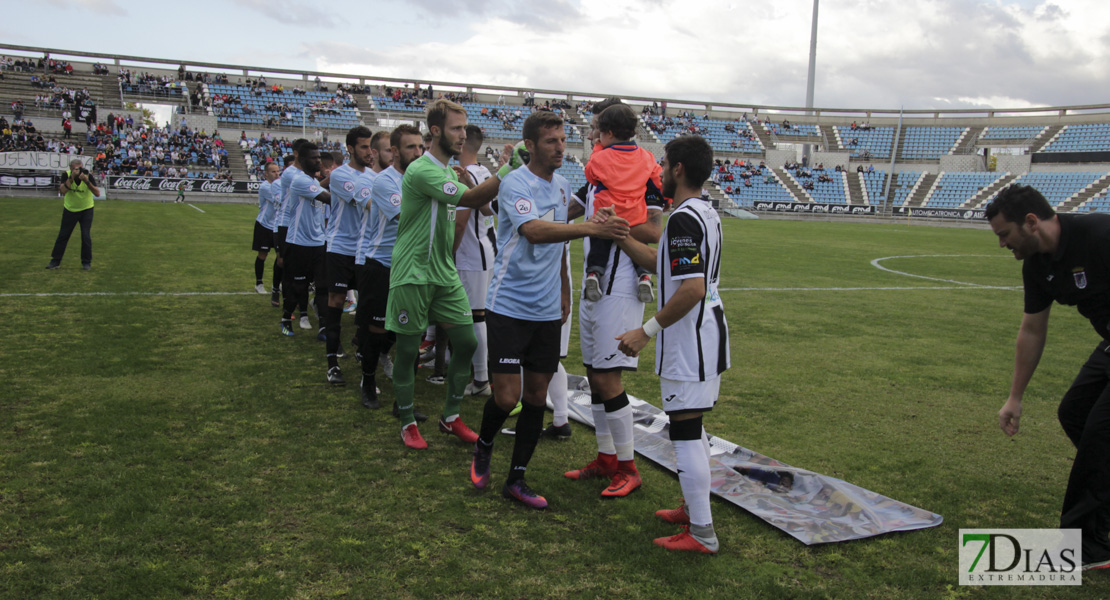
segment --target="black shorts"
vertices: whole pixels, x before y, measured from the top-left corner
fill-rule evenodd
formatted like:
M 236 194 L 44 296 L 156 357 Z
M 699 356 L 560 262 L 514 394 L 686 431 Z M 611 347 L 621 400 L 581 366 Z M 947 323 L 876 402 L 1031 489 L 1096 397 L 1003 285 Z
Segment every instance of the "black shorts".
M 391 269 L 372 259 L 366 259 L 365 265 L 356 265 L 358 300 L 356 315 L 356 324 L 360 326 L 371 325 L 384 329 L 388 301 Z
M 319 282 L 318 286 L 322 284 L 324 273 L 325 246 L 302 246 L 290 243 L 285 243 L 284 268 L 293 281 L 312 282 Z
M 254 221 L 254 228 L 252 251 L 268 251 L 273 247 L 274 237 L 274 232 L 267 228 L 257 221 Z
M 560 358 L 560 344 L 562 324 L 560 320 L 544 321 L 531 321 L 514 318 L 487 311 L 486 317 L 489 357 L 489 372 L 494 373 L 518 373 L 521 368 L 536 373 L 553 373 L 557 371 Z
M 273 233 L 274 239 L 273 248 L 277 249 L 279 256 L 284 257 L 288 227 L 279 227 L 278 231 Z
M 327 252 L 325 261 L 326 285 L 329 293 L 346 294 L 347 291 L 355 288 L 356 281 L 355 270 L 355 257 L 331 252 Z

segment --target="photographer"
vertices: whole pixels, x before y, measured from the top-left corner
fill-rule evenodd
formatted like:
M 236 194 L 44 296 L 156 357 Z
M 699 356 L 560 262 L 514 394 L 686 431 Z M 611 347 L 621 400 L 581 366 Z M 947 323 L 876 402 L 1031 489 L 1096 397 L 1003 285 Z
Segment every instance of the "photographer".
M 51 262 L 45 267 L 50 270 L 59 268 L 69 240 L 75 226 L 80 222 L 82 239 L 81 260 L 84 271 L 91 269 L 92 252 L 91 229 L 93 217 L 94 196 L 100 196 L 101 192 L 95 183 L 95 179 L 87 169 L 83 168 L 83 161 L 79 159 L 70 160 L 70 169 L 66 171 L 58 192 L 64 194 L 64 206 L 60 231 L 53 249 Z

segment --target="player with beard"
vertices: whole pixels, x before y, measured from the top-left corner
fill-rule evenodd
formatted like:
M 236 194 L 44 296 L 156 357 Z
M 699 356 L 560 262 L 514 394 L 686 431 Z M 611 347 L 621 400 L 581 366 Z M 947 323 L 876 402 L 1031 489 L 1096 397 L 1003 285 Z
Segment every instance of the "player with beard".
M 310 142 L 303 138 L 299 138 L 290 143 L 294 154 L 284 157 L 284 168 L 280 177 L 277 181 L 281 194 L 281 203 L 275 223 L 277 227 L 275 231 L 275 246 L 279 252 L 279 261 L 282 268 L 281 287 L 284 296 L 285 290 L 291 283 L 288 272 L 284 268 L 285 256 L 287 248 L 287 239 L 289 226 L 296 203 L 291 198 L 289 192 L 293 178 L 298 173 L 304 173 L 294 166 L 297 160 L 301 146 Z M 312 329 L 307 313 L 307 304 L 299 305 L 300 313 L 299 325 L 301 329 Z M 276 299 L 272 297 L 272 302 Z
M 283 188 L 288 202 L 293 203 L 294 209 L 291 216 L 286 244 L 286 281 L 283 287 L 284 304 L 281 333 L 286 336 L 292 336 L 292 315 L 296 306 L 308 306 L 308 283 L 314 281 L 318 292 L 316 296 L 319 315 L 322 326 L 327 321 L 320 305 L 325 284 L 324 280 L 325 234 L 321 204 L 330 202 L 330 193 L 325 189 L 325 185 L 310 174 L 317 174 L 321 172 L 320 152 L 314 143 L 307 142 L 300 146 L 297 161 L 286 171 L 291 173 L 288 185 Z
M 340 350 L 341 322 L 343 305 L 347 292 L 356 286 L 355 272 L 357 248 L 361 239 L 360 228 L 367 210 L 376 174 L 370 167 L 374 160 L 371 142 L 373 134 L 365 126 L 357 126 L 348 131 L 345 141 L 350 159 L 348 163 L 335 168 L 330 174 L 331 212 L 327 230 L 326 276 L 328 289 L 326 323 L 326 357 L 328 365 L 327 380 L 334 385 L 345 385 L 338 361 Z
M 712 410 L 718 397 L 722 373 L 729 368 L 728 329 L 718 289 L 722 242 L 720 218 L 709 202 L 701 198 L 701 189 L 713 166 L 713 152 L 707 141 L 699 136 L 683 136 L 667 143 L 661 176 L 664 196 L 674 199 L 677 205 L 668 220 L 658 251 L 630 237 L 616 242 L 638 264 L 659 274 L 658 312 L 642 326 L 618 335 L 620 352 L 635 357 L 656 335 L 656 372 L 660 377 L 662 404 L 670 422 L 669 435 L 675 452 L 677 472 L 685 503 L 680 508 L 656 511 L 656 515 L 668 522 L 685 526 L 679 535 L 654 539 L 655 544 L 670 550 L 717 553 L 719 546 L 712 524 L 710 501 L 710 447 L 702 424 L 703 414 Z
M 412 125 L 404 124 L 393 130 L 389 137 L 390 149 L 388 153 L 378 150 L 377 160 L 387 155 L 392 163 L 379 173 L 373 188 L 369 210 L 363 216 L 360 239 L 355 259 L 360 301 L 356 313 L 357 336 L 362 364 L 361 399 L 363 406 L 370 409 L 380 408 L 375 379 L 377 369 L 382 357 L 387 357 L 396 335 L 385 330 L 386 311 L 389 294 L 391 265 L 401 206 L 401 183 L 407 167 L 423 154 L 420 131 Z M 422 421 L 427 417 L 414 411 L 415 420 Z
M 274 240 L 273 230 L 276 213 L 280 205 L 280 198 L 272 184 L 279 176 L 279 166 L 272 162 L 266 164 L 263 173 L 264 181 L 260 183 L 258 191 L 259 197 L 259 211 L 254 225 L 253 248 L 257 253 L 255 264 L 256 284 L 256 291 L 261 294 L 267 293 L 262 281 L 265 262 Z M 277 281 L 272 291 L 273 295 L 278 293 Z M 275 263 L 275 281 L 278 267 Z
M 450 158 L 460 155 L 466 136 L 467 115 L 464 107 L 453 102 L 441 99 L 431 104 L 427 113 L 427 124 L 433 140 L 427 152 L 409 165 L 402 180 L 401 208 L 394 251 L 387 311 L 386 329 L 397 334 L 396 364 L 403 366 L 394 370 L 394 388 L 402 426 L 402 441 L 410 448 L 420 449 L 428 447 L 417 427 L 413 413 L 414 373 L 410 367 L 417 358 L 422 334 L 430 321 L 442 325 L 453 349 L 447 370 L 447 391 L 439 429 L 472 444 L 478 437 L 459 418 L 459 409 L 469 377 L 470 364 L 476 345 L 469 301 L 459 279 L 453 258 L 455 206 L 479 208 L 497 196 L 501 178 L 523 163 L 518 153 L 510 158 L 496 176 L 470 189 L 459 182 L 459 173 L 465 174 L 461 167 L 447 167 Z

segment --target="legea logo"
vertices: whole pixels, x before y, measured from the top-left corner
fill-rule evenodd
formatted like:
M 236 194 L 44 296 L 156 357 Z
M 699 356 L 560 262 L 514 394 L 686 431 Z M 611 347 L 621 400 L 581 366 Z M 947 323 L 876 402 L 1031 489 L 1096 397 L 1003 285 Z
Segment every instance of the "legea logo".
M 960 529 L 959 534 L 960 585 L 1054 586 L 1067 585 L 1081 585 L 1081 531 L 1076 529 Z

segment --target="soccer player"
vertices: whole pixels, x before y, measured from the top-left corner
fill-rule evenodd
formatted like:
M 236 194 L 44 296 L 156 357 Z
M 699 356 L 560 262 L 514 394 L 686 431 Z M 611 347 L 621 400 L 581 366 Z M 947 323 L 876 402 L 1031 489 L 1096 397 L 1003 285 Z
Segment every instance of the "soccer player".
M 466 111 L 461 105 L 441 99 L 430 104 L 426 121 L 433 140 L 427 152 L 408 166 L 402 181 L 402 196 L 387 308 L 386 329 L 397 333 L 396 362 L 402 368 L 394 370 L 394 388 L 401 421 L 403 442 L 410 448 L 419 449 L 428 447 L 417 427 L 413 413 L 414 372 L 410 367 L 416 360 L 422 334 L 430 321 L 442 325 L 453 348 L 447 371 L 447 391 L 443 413 L 438 425 L 441 431 L 456 436 L 471 444 L 478 438 L 459 418 L 459 408 L 469 376 L 470 364 L 476 345 L 470 307 L 453 261 L 454 211 L 456 206 L 475 208 L 485 205 L 497 195 L 501 178 L 522 163 L 517 153 L 499 170 L 498 175 L 470 189 L 460 184 L 457 170 L 446 165 L 451 158 L 460 154 L 465 141 Z
M 532 112 L 523 125 L 524 143 L 532 158 L 526 167 L 507 175 L 501 187 L 498 214 L 499 249 L 486 303 L 490 335 L 490 370 L 494 379 L 493 396 L 485 403 L 480 435 L 475 443 L 470 475 L 472 483 L 480 489 L 489 485 L 490 461 L 495 437 L 520 398 L 523 403 L 518 421 L 509 474 L 502 490 L 503 495 L 536 509 L 547 508 L 547 500 L 532 490 L 524 480 L 526 468 L 543 428 L 543 416 L 549 383 L 558 366 L 561 325 L 570 315 L 570 279 L 565 258 L 566 241 L 589 235 L 619 240 L 628 234 L 627 222 L 614 218 L 603 224 L 593 222 L 566 224 L 571 192 L 568 181 L 554 171 L 562 165 L 566 142 L 562 118 L 549 111 Z
M 364 126 L 356 126 L 348 131 L 345 139 L 350 161 L 330 171 L 331 215 L 327 226 L 326 278 L 327 282 L 326 337 L 327 380 L 334 385 L 346 385 L 338 361 L 340 352 L 341 322 L 346 294 L 356 286 L 355 272 L 357 248 L 361 238 L 360 228 L 369 203 L 376 174 L 370 167 L 373 163 L 372 132 Z
M 282 273 L 281 285 L 283 296 L 287 287 L 291 285 L 291 280 L 286 279 L 289 273 L 285 270 L 284 264 L 287 247 L 286 241 L 293 211 L 297 203 L 290 197 L 290 192 L 292 180 L 297 173 L 304 173 L 299 169 L 294 167 L 302 145 L 309 142 L 303 138 L 299 138 L 290 143 L 294 154 L 284 157 L 284 168 L 278 181 L 281 191 L 281 205 L 276 223 L 275 244 L 279 251 L 279 258 L 281 259 Z M 300 311 L 299 325 L 301 329 L 311 329 L 311 324 L 307 315 L 307 304 L 299 305 Z
M 633 261 L 615 244 L 610 249 L 604 271 L 598 279 L 602 297 L 596 301 L 581 299 L 579 309 L 579 327 L 582 358 L 590 385 L 593 417 L 598 448 L 597 458 L 585 467 L 567 472 L 566 477 L 577 480 L 600 478 L 609 480 L 609 486 L 600 493 L 604 497 L 623 497 L 641 486 L 641 478 L 635 466 L 632 411 L 621 380 L 622 372 L 636 370 L 639 358 L 624 355 L 617 348 L 616 336 L 642 323 L 644 304 L 639 298 L 638 278 Z M 631 227 L 631 235 L 642 243 L 657 244 L 661 230 L 662 198 L 651 197 L 647 205 L 647 222 Z M 591 184 L 582 203 L 587 217 L 594 214 L 593 197 L 598 189 Z M 611 98 L 594 105 L 595 115 L 614 105 L 621 103 L 619 99 Z M 598 141 L 601 136 L 597 116 L 591 122 L 590 141 Z M 587 238 L 584 249 L 589 253 L 589 242 Z
M 659 376 L 663 408 L 670 421 L 669 434 L 674 448 L 677 472 L 685 503 L 680 508 L 655 512 L 665 521 L 685 525 L 678 535 L 654 539 L 655 544 L 671 550 L 717 553 L 719 545 L 713 529 L 710 502 L 710 448 L 702 424 L 704 413 L 711 411 L 719 395 L 721 375 L 730 365 L 727 324 L 718 290 L 722 243 L 721 222 L 711 203 L 701 198 L 701 188 L 713 168 L 713 150 L 701 136 L 682 136 L 665 145 L 662 178 L 664 196 L 675 199 L 677 206 L 666 223 L 659 251 L 630 237 L 617 242 L 635 262 L 659 274 L 658 312 L 642 326 L 618 335 L 620 352 L 634 357 L 656 336 L 656 372 Z
M 1110 383 L 1110 215 L 1095 213 L 1084 215 L 1056 214 L 1042 194 L 1030 186 L 1012 185 L 1002 190 L 986 209 L 986 216 L 1001 246 L 1010 249 L 1016 259 L 1023 261 L 1024 312 L 1017 338 L 1015 363 L 1009 397 L 999 412 L 999 425 L 1009 437 L 1018 433 L 1024 392 L 1036 369 L 1045 346 L 1052 302 L 1075 306 L 1102 338 L 1075 378 L 1059 405 L 1058 418 L 1067 436 L 1077 448 L 1064 496 L 1059 528 L 1081 529 L 1083 569 L 1110 569 Z
M 272 183 L 279 175 L 279 169 L 276 163 L 271 162 L 266 165 L 263 172 L 264 181 L 260 185 L 258 190 L 259 198 L 259 211 L 254 225 L 253 242 L 252 249 L 257 252 L 255 263 L 256 284 L 255 289 L 260 295 L 267 293 L 262 281 L 265 263 L 270 248 L 274 241 L 273 228 L 276 213 L 280 205 L 280 199 L 275 193 Z M 272 293 L 277 293 L 276 286 Z
M 409 165 L 423 154 L 420 131 L 412 125 L 404 124 L 394 129 L 389 136 L 390 149 L 389 153 L 377 152 L 378 160 L 387 155 L 392 163 L 379 173 L 373 187 L 369 212 L 364 213 L 361 225 L 360 240 L 355 260 L 360 301 L 356 311 L 357 337 L 362 358 L 361 402 L 367 409 L 380 408 L 375 379 L 377 368 L 382 357 L 386 357 L 395 340 L 395 334 L 386 331 L 385 322 L 390 283 L 390 272 L 401 207 L 401 185 L 404 174 Z M 422 421 L 427 417 L 414 411 L 415 420 Z
M 287 201 L 294 204 L 287 235 L 285 257 L 286 282 L 283 286 L 284 306 L 280 333 L 286 336 L 292 336 L 292 316 L 296 306 L 308 306 L 308 283 L 313 281 L 318 292 L 316 296 L 317 308 L 321 325 L 326 326 L 326 317 L 321 302 L 325 288 L 324 274 L 325 238 L 322 204 L 330 202 L 330 194 L 320 182 L 310 175 L 321 172 L 320 152 L 314 143 L 306 142 L 301 145 L 296 161 L 286 172 L 292 172 L 288 185 L 284 189 Z
M 491 396 L 487 365 L 488 353 L 485 303 L 495 255 L 494 211 L 487 205 L 476 209 L 460 208 L 456 209 L 454 252 L 457 270 L 472 310 L 477 347 L 472 360 L 473 380 L 465 389 L 465 395 Z M 475 185 L 482 183 L 491 177 L 489 170 L 477 162 L 477 154 L 484 140 L 484 135 L 478 126 L 471 124 L 466 127 L 466 141 L 458 160 Z

